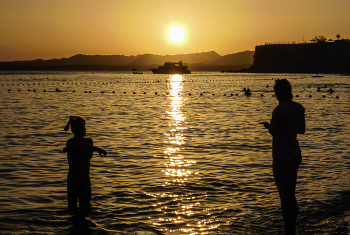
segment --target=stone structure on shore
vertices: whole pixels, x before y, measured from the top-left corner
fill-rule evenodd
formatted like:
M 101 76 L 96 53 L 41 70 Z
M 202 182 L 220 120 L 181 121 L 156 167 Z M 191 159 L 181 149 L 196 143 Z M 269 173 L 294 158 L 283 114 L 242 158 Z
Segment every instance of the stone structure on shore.
M 337 40 L 333 42 L 309 43 L 268 44 L 256 46 L 255 51 L 253 66 L 246 70 L 247 72 L 270 73 L 337 73 L 346 74 L 350 73 L 350 42 L 347 40 Z

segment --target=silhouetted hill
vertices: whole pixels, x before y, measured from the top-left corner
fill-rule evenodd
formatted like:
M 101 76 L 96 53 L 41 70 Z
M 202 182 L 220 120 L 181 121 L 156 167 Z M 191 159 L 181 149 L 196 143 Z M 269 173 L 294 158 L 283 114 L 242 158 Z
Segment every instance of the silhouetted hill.
M 140 55 L 135 58 L 135 59 L 128 63 L 128 64 L 137 65 L 141 65 L 156 64 L 160 64 L 164 63 L 162 59 L 158 58 L 161 57 L 156 55 L 150 54 L 143 54 L 145 55 Z
M 26 61 L 0 62 L 0 70 L 99 70 L 122 71 L 127 71 L 136 68 L 143 71 L 157 66 L 162 65 L 166 62 L 174 62 L 183 61 L 193 71 L 199 70 L 216 71 L 226 69 L 237 69 L 248 68 L 252 63 L 254 51 L 247 51 L 229 55 L 221 56 L 212 50 L 211 52 L 171 55 L 162 55 L 146 54 L 134 56 L 114 55 L 86 55 L 80 54 L 67 58 L 44 60 L 41 59 Z
M 164 56 L 164 61 L 178 61 L 182 60 L 184 62 L 188 64 L 192 64 L 201 63 L 209 64 L 214 61 L 220 58 L 221 58 L 221 56 L 215 52 L 213 51 L 209 52 L 199 53 L 188 54 L 176 55 L 172 55 Z
M 252 51 L 243 51 L 245 52 L 241 52 L 233 54 L 222 56 L 215 61 L 210 64 L 217 65 L 230 65 L 249 64 L 253 64 L 254 54 L 256 52 Z
M 211 52 L 196 53 L 190 54 L 168 55 L 161 56 L 161 55 L 146 54 L 137 56 L 138 57 L 129 64 L 136 64 L 140 65 L 151 64 L 161 65 L 165 63 L 166 62 L 175 62 L 182 61 L 188 64 L 203 63 L 210 63 L 222 57 L 214 51 Z
M 113 55 L 85 55 L 79 54 L 71 57 L 67 59 L 67 64 L 76 65 L 122 65 L 127 64 L 134 60 L 135 60 L 136 56 Z

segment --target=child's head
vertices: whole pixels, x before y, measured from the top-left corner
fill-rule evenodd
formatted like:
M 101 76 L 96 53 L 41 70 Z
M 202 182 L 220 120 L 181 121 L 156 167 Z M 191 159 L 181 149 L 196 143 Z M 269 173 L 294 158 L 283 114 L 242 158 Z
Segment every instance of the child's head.
M 65 128 L 66 131 L 69 130 L 69 126 L 71 126 L 72 131 L 75 137 L 81 138 L 85 136 L 86 134 L 85 121 L 84 119 L 80 117 L 70 116 L 69 120 Z
M 276 97 L 278 100 L 279 101 L 291 100 L 293 98 L 292 89 L 291 85 L 287 79 L 277 79 L 275 82 L 274 89 Z

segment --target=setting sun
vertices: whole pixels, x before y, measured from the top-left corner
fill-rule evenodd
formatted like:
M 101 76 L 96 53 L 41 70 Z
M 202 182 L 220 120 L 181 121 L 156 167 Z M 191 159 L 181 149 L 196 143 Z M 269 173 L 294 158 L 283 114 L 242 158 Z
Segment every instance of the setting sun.
M 169 31 L 169 35 L 170 39 L 174 42 L 182 42 L 184 39 L 184 31 L 181 27 L 175 26 L 173 26 Z

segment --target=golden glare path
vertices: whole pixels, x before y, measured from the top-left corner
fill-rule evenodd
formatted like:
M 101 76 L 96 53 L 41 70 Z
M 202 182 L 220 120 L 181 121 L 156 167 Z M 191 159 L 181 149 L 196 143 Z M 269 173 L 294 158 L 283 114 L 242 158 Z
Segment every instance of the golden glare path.
M 196 213 L 206 213 L 200 207 L 202 206 L 195 194 L 187 184 L 192 183 L 192 179 L 200 174 L 192 168 L 198 163 L 193 160 L 186 159 L 181 153 L 186 143 L 186 138 L 183 132 L 188 129 L 185 125 L 186 113 L 182 109 L 186 99 L 182 94 L 184 84 L 182 75 L 170 75 L 168 85 L 168 90 L 167 94 L 169 100 L 168 111 L 166 111 L 170 130 L 163 134 L 167 137 L 164 141 L 165 146 L 164 157 L 168 160 L 162 170 L 165 174 L 164 178 L 165 180 L 163 186 L 165 190 L 160 193 L 149 195 L 155 198 L 158 198 L 158 202 L 153 205 L 156 211 L 163 212 L 156 221 L 153 221 L 153 225 L 158 226 L 163 231 L 167 233 L 178 232 L 189 234 L 194 234 L 198 232 L 205 234 L 210 230 L 215 229 L 218 225 L 212 223 L 211 219 L 208 218 L 196 219 Z M 165 199 L 170 199 L 171 203 L 164 204 Z M 171 223 L 173 228 L 169 229 Z

